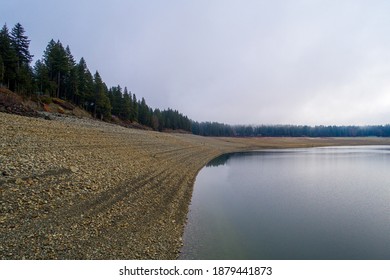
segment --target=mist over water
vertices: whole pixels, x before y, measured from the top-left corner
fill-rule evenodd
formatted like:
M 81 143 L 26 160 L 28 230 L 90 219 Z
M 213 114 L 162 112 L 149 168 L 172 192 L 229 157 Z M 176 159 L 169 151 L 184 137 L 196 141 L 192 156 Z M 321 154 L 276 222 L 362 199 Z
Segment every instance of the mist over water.
M 361 146 L 257 151 L 224 155 L 212 161 L 199 173 L 196 182 L 184 237 L 181 259 L 364 259 L 390 259 L 390 174 L 389 170 L 390 158 L 390 146 Z

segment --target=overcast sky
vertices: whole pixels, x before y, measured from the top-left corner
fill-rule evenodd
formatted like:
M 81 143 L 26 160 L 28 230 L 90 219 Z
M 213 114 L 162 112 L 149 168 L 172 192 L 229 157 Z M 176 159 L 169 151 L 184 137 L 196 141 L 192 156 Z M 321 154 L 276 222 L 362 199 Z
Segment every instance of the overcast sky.
M 0 20 L 11 29 L 18 21 L 22 24 L 31 42 L 30 50 L 36 59 L 41 58 L 44 50 L 51 39 L 60 40 L 64 46 L 68 45 L 77 61 L 83 56 L 93 74 L 97 69 L 108 86 L 120 85 L 125 86 L 139 97 L 144 97 L 150 106 L 165 109 L 169 107 L 176 109 L 197 121 L 215 121 L 233 124 L 274 124 L 345 125 L 390 124 L 390 1 L 366 0 L 268 0 L 112 0 L 108 1 L 78 0 L 57 1 L 1 0 Z

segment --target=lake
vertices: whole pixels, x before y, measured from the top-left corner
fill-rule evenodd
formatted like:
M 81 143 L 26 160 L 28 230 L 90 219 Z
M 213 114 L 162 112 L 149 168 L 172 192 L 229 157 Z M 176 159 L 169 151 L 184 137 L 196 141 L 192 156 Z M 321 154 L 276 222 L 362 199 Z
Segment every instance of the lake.
M 356 147 L 334 147 L 278 150 L 267 150 L 229 154 L 218 157 L 201 170 L 196 179 L 187 224 L 183 238 L 185 242 L 179 259 L 236 259 L 305 260 L 318 259 L 323 260 L 358 259 L 362 260 L 377 259 L 390 259 L 390 146 L 358 146 Z

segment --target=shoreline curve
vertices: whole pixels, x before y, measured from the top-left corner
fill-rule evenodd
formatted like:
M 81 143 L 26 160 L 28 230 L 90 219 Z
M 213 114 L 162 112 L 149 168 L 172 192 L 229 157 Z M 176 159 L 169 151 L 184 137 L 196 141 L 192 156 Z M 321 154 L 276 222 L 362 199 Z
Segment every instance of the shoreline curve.
M 95 120 L 61 116 L 55 116 L 50 120 L 0 113 L 0 221 L 0 259 L 24 259 L 174 259 L 178 257 L 195 179 L 199 171 L 212 159 L 222 154 L 257 149 L 310 147 L 344 145 L 390 145 L 390 138 L 225 138 L 204 137 L 187 134 L 163 133 L 130 129 Z

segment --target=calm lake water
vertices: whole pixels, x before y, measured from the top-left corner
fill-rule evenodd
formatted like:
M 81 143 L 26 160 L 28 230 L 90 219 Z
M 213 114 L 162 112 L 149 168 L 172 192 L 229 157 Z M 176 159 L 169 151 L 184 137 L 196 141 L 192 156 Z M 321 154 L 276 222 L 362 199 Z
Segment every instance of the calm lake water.
M 325 260 L 334 259 L 390 259 L 390 146 L 359 146 L 257 151 L 224 155 L 211 161 L 197 176 L 185 233 L 181 259 L 319 259 Z

